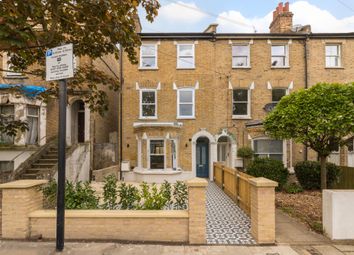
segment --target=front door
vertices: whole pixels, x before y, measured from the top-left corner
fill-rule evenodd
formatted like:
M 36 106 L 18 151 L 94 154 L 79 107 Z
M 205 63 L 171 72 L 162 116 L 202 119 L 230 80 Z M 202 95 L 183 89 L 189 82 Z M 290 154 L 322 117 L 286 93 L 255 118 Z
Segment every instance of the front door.
M 209 142 L 207 138 L 200 138 L 197 140 L 196 149 L 196 176 L 199 177 L 204 178 L 208 178 L 209 176 Z

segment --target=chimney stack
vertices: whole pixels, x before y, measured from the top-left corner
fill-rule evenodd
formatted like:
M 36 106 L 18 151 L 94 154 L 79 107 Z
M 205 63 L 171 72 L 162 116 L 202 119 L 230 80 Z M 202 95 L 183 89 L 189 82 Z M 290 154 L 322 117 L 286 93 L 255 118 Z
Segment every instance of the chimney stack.
M 290 33 L 293 25 L 292 17 L 293 19 L 293 14 L 289 9 L 289 2 L 286 2 L 285 5 L 281 1 L 273 12 L 273 20 L 270 25 L 270 33 Z

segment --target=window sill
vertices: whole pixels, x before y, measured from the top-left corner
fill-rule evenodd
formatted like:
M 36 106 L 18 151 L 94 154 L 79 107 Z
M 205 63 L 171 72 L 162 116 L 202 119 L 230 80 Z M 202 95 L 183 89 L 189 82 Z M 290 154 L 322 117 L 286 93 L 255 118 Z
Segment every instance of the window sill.
M 251 66 L 243 66 L 245 67 L 239 66 L 232 66 L 232 69 L 251 69 Z
M 193 70 L 197 68 L 194 67 L 188 68 L 180 67 L 176 67 L 177 70 Z
M 327 67 L 326 65 L 325 69 L 340 69 L 340 70 L 345 68 L 341 66 L 339 67 Z
M 251 120 L 252 119 L 251 116 L 245 116 L 237 115 L 233 115 L 232 117 L 233 121 L 235 119 Z
M 185 117 L 179 116 L 175 119 L 180 120 L 194 120 L 197 118 L 195 116 L 189 117 Z
M 271 69 L 290 69 L 290 66 L 276 66 L 278 67 L 272 66 Z
M 155 70 L 155 71 L 160 69 L 157 67 L 148 68 L 144 67 L 139 67 L 138 70 L 142 71 L 146 71 L 151 70 L 151 71 Z
M 157 117 L 141 117 L 140 115 L 139 120 L 156 120 L 159 118 Z
M 2 77 L 5 79 L 28 79 L 28 77 L 26 76 L 21 75 L 17 76 L 13 75 L 13 76 L 6 75 Z

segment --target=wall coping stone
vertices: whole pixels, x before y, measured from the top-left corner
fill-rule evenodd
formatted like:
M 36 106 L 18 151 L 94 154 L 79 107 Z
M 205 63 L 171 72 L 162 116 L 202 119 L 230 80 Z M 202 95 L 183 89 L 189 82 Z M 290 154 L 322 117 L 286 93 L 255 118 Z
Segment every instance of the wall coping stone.
M 192 178 L 194 179 L 187 180 L 186 184 L 187 184 L 188 187 L 206 187 L 208 184 L 207 180 L 206 180 L 202 178 Z
M 278 185 L 278 183 L 276 182 L 263 177 L 258 177 L 256 178 L 252 178 L 250 179 L 250 183 L 252 186 L 261 187 L 277 187 Z
M 18 181 L 8 182 L 9 183 L 0 184 L 0 189 L 24 189 L 31 188 L 37 186 L 42 185 L 48 182 L 48 180 L 16 180 Z
M 188 210 L 65 210 L 65 218 L 186 218 L 186 220 L 189 216 Z M 56 210 L 38 210 L 30 213 L 29 216 L 31 218 L 56 218 Z

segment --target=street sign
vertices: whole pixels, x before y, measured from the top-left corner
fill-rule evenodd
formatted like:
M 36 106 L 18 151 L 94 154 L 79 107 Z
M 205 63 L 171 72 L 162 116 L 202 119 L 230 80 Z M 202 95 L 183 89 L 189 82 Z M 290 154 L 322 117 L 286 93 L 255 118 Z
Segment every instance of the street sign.
M 73 44 L 64 45 L 50 49 L 46 51 L 46 81 L 62 80 L 63 79 L 71 78 L 74 76 L 73 53 Z

